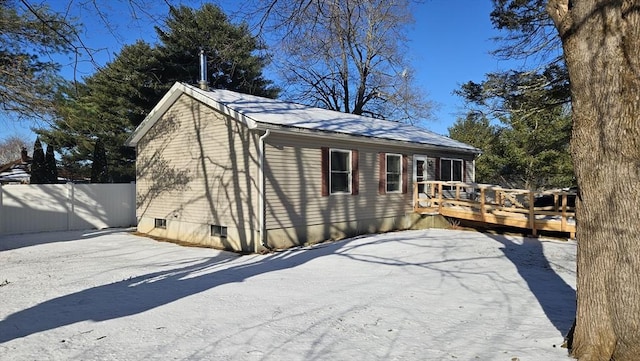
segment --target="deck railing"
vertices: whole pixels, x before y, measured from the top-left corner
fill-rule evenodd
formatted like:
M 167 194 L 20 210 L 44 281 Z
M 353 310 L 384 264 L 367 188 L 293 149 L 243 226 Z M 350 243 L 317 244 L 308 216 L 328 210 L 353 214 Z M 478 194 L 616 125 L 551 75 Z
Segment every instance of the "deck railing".
M 537 230 L 546 230 L 568 232 L 573 238 L 575 231 L 575 202 L 576 192 L 568 190 L 536 191 L 521 189 L 508 189 L 493 185 L 457 182 L 434 181 L 414 182 L 413 199 L 414 211 L 421 213 L 436 213 L 455 218 L 464 219 L 509 226 L 531 229 L 533 235 L 537 235 Z

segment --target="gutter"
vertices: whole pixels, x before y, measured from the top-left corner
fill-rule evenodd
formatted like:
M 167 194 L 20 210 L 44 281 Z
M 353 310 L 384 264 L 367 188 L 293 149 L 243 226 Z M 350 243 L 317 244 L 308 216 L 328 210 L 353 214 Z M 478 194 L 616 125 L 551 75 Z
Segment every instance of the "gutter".
M 265 154 L 264 150 L 265 140 L 270 134 L 270 130 L 266 129 L 264 134 L 259 137 L 259 146 L 258 151 L 259 167 L 258 182 L 259 194 L 258 198 L 259 206 L 259 216 L 258 214 L 259 222 L 260 244 L 265 248 L 271 250 L 272 248 L 267 244 L 266 229 L 265 194 L 264 190 L 265 186 L 264 166 L 265 160 Z M 257 246 L 254 251 L 258 251 Z
M 482 154 L 482 150 L 471 146 L 463 148 L 449 145 L 440 145 L 424 143 L 420 143 L 404 140 L 399 140 L 380 138 L 371 136 L 343 133 L 323 130 L 307 129 L 290 126 L 277 125 L 257 122 L 255 129 L 262 130 L 270 130 L 275 133 L 286 134 L 301 136 L 306 136 L 325 140 L 329 139 L 334 140 L 338 139 L 351 142 L 356 141 L 362 142 L 368 144 L 384 145 L 406 147 L 421 150 L 448 151 L 457 153 L 472 154 L 476 156 Z

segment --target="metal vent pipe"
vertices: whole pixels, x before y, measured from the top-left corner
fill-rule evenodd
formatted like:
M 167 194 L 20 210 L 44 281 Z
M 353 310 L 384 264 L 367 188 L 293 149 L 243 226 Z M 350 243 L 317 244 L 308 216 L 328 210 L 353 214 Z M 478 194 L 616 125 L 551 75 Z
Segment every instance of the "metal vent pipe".
M 200 52 L 200 79 L 198 82 L 200 88 L 204 90 L 208 90 L 207 69 L 207 59 L 205 53 L 203 49 L 201 49 Z

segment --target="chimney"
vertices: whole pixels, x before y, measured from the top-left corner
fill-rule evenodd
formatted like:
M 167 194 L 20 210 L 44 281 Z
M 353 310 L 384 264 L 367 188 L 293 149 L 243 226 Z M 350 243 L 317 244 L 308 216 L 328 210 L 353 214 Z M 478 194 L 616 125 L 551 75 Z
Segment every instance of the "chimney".
M 26 147 L 22 147 L 21 152 L 21 160 L 23 163 L 27 163 L 31 161 L 31 159 L 28 155 Z
M 200 52 L 200 79 L 198 82 L 200 89 L 207 90 L 208 90 L 207 71 L 207 61 L 205 53 L 203 49 L 201 49 Z

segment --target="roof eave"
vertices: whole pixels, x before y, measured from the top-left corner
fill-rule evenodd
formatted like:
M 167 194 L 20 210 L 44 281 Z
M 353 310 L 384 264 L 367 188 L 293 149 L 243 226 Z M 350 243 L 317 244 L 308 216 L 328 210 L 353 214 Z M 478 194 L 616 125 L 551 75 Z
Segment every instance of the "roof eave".
M 413 142 L 397 140 L 361 135 L 356 135 L 329 131 L 306 129 L 302 128 L 278 125 L 257 122 L 256 130 L 269 130 L 278 133 L 304 136 L 327 139 L 340 139 L 354 141 L 354 140 L 367 143 L 371 143 L 371 139 L 375 139 L 376 144 L 381 144 L 406 147 L 424 150 L 446 150 L 454 152 L 478 155 L 483 152 L 476 148 L 470 149 L 431 144 Z
M 245 124 L 248 128 L 253 129 L 257 127 L 256 121 L 228 107 L 224 104 L 216 101 L 207 95 L 207 91 L 182 83 L 176 82 L 144 119 L 125 142 L 125 146 L 135 147 L 142 138 L 168 110 L 183 93 L 222 113 L 232 118 Z

